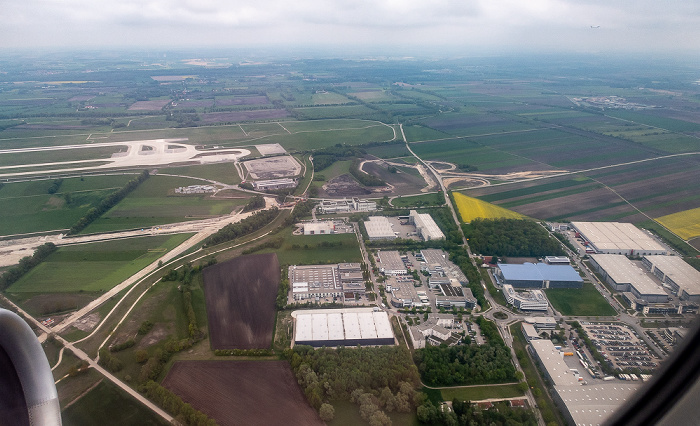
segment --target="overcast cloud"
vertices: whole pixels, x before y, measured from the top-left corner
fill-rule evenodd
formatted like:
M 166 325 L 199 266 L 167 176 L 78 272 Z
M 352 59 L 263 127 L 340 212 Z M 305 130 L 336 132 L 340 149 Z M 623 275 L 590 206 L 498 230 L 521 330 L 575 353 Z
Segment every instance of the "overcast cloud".
M 237 0 L 3 0 L 0 30 L 0 48 L 31 47 L 94 47 L 217 46 L 234 47 L 303 45 L 308 46 L 359 46 L 363 45 L 425 48 L 438 47 L 469 50 L 526 51 L 548 50 L 582 52 L 649 51 L 700 51 L 700 2 L 681 0 L 359 0 Z

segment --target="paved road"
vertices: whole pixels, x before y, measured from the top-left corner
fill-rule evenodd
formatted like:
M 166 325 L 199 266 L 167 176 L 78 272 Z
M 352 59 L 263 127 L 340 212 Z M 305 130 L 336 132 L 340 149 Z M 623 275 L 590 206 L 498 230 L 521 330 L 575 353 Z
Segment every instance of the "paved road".
M 53 332 L 58 333 L 64 330 L 74 322 L 97 307 L 107 300 L 152 272 L 158 268 L 160 262 L 165 263 L 183 253 L 204 240 L 227 224 L 237 222 L 253 214 L 253 212 L 230 215 L 215 219 L 211 219 L 194 224 L 183 223 L 177 226 L 173 226 L 162 231 L 164 233 L 176 233 L 197 232 L 196 234 L 146 267 L 111 289 L 81 309 L 73 313 L 52 329 Z M 131 234 L 127 232 L 123 234 Z
M 71 343 L 56 334 L 55 338 L 80 359 L 87 362 L 91 368 L 93 368 L 133 397 L 160 416 L 168 422 L 173 422 L 174 418 L 166 412 L 139 393 L 114 376 L 108 371 L 103 368 L 94 361 L 83 351 L 77 348 Z M 5 301 L 15 307 L 19 313 L 45 333 L 50 333 L 51 330 L 29 315 L 18 306 L 7 299 L 3 297 Z
M 402 125 L 400 127 L 406 146 L 410 153 L 430 170 L 442 189 L 446 205 L 449 206 L 453 219 L 457 226 L 462 237 L 463 246 L 467 250 L 470 260 L 474 266 L 478 268 L 479 266 L 475 264 L 470 248 L 464 235 L 461 228 L 461 223 L 458 217 L 455 209 L 450 200 L 449 195 L 438 171 L 431 165 L 425 162 L 412 151 L 409 144 L 406 140 Z M 517 370 L 524 374 L 523 370 L 519 364 L 512 345 L 512 338 L 506 326 L 500 322 L 496 321 L 499 331 L 504 341 L 509 345 L 511 352 L 511 357 Z M 492 308 L 490 311 L 492 320 L 496 320 L 492 315 L 498 310 L 500 310 L 499 306 L 492 298 L 487 289 L 483 280 L 480 283 L 484 289 L 484 294 Z M 528 401 L 532 407 L 536 407 L 536 401 L 530 389 L 527 389 L 526 396 Z M 545 423 L 539 410 L 534 410 L 538 421 L 538 426 L 544 426 Z

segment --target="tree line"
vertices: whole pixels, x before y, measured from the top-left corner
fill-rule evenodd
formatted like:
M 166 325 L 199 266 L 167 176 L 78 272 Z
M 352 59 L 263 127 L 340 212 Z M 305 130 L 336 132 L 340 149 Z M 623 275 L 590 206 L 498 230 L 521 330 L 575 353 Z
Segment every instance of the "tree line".
M 484 425 L 508 425 L 537 426 L 537 419 L 532 410 L 520 408 L 511 408 L 504 402 L 496 402 L 493 407 L 487 409 L 483 409 L 469 401 L 462 401 L 456 398 L 452 402 L 452 410 L 444 410 L 440 409 L 428 400 L 423 404 L 417 408 L 417 416 L 419 421 L 424 424 L 435 425 L 448 425 L 461 426 Z
M 111 194 L 101 201 L 97 206 L 92 208 L 72 226 L 68 232 L 68 235 L 73 235 L 80 232 L 126 197 L 130 193 L 138 187 L 138 186 L 149 178 L 149 172 L 145 169 L 136 177 L 132 179 L 123 187 L 117 191 Z
M 16 282 L 25 274 L 44 260 L 58 248 L 54 244 L 49 242 L 38 247 L 35 251 L 32 256 L 27 256 L 20 259 L 19 264 L 7 270 L 0 278 L 0 290 L 3 291 Z
M 217 426 L 216 420 L 211 419 L 205 414 L 193 408 L 190 404 L 186 403 L 178 396 L 171 391 L 157 383 L 151 380 L 141 387 L 140 391 L 146 394 L 146 396 L 160 406 L 166 411 L 174 415 L 179 423 L 190 426 Z
M 313 161 L 314 171 L 317 172 L 328 167 L 337 161 L 364 156 L 367 152 L 363 149 L 355 146 L 350 146 L 343 144 L 336 144 L 336 145 L 318 150 L 313 152 Z
M 249 200 L 247 204 L 243 207 L 242 212 L 247 212 L 252 211 L 258 209 L 264 208 L 266 204 L 265 205 L 265 200 L 263 196 L 261 195 L 255 195 Z
M 242 236 L 250 234 L 262 228 L 274 220 L 280 212 L 276 207 L 271 209 L 262 210 L 236 223 L 232 223 L 225 226 L 214 234 L 205 239 L 204 245 L 209 246 L 231 241 Z

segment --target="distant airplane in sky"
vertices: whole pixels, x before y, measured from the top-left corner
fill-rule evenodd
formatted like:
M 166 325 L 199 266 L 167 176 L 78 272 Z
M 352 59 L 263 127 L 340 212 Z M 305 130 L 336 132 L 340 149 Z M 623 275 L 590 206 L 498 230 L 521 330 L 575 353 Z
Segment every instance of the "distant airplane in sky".
M 600 28 L 600 25 L 594 25 L 596 26 L 592 25 L 591 24 L 590 28 Z

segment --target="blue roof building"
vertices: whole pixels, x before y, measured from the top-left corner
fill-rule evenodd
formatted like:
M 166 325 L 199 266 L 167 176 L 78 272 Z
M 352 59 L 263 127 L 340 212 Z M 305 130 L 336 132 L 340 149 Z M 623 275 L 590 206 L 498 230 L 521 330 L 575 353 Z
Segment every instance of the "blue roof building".
M 518 288 L 582 288 L 583 280 L 576 270 L 571 265 L 550 265 L 543 263 L 526 263 L 522 264 L 498 264 L 495 276 L 501 284 L 508 284 Z

